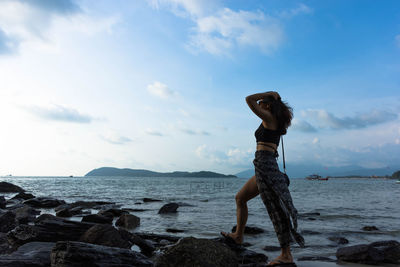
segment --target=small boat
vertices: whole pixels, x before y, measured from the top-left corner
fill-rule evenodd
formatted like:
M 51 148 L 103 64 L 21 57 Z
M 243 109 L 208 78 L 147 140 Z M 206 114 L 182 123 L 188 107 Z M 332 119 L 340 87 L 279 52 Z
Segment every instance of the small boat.
M 395 182 L 398 184 L 400 184 L 400 179 L 399 179 Z
M 318 180 L 323 177 L 319 176 L 321 175 L 316 174 L 312 174 L 306 177 L 307 180 Z
M 329 179 L 329 177 L 321 178 L 323 177 L 317 174 L 313 174 L 306 177 L 307 180 L 323 180 L 325 181 Z

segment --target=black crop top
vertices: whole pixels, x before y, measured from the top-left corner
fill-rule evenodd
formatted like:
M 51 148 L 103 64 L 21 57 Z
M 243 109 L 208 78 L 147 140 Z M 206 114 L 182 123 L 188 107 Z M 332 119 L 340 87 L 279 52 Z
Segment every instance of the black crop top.
M 263 126 L 262 122 L 261 124 L 255 132 L 256 142 L 268 142 L 276 144 L 278 147 L 279 145 L 280 138 L 281 134 L 281 131 L 279 130 L 273 130 L 267 129 Z

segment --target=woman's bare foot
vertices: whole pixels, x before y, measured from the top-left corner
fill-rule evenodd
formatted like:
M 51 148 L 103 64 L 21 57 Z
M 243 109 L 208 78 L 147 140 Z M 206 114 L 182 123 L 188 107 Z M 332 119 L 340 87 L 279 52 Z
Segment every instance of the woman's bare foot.
M 266 265 L 268 266 L 281 263 L 293 263 L 293 257 L 290 255 L 286 256 L 282 255 L 280 255 L 273 260 Z
M 243 240 L 243 236 L 239 236 L 238 234 L 234 233 L 227 233 L 223 231 L 221 231 L 221 233 L 222 235 L 231 237 L 235 242 L 237 244 L 242 244 Z

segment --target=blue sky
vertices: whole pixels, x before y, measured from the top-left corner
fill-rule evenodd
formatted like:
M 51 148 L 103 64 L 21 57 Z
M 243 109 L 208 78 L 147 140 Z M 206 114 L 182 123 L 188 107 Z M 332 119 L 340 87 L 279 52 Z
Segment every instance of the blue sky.
M 94 168 L 105 166 L 149 169 L 159 171 L 189 171 L 208 170 L 226 173 L 234 173 L 251 168 L 255 149 L 254 132 L 260 121 L 245 104 L 245 96 L 255 93 L 276 90 L 294 108 L 294 120 L 285 138 L 287 164 L 317 164 L 329 167 L 353 165 L 370 168 L 400 167 L 400 3 L 396 1 L 244 1 L 150 0 L 146 1 L 0 0 L 0 141 L 0 175 L 82 175 Z

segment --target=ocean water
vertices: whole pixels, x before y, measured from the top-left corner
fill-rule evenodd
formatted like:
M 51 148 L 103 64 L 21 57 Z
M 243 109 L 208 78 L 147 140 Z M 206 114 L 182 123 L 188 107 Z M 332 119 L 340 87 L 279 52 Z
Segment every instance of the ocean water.
M 141 225 L 131 232 L 142 231 L 182 236 L 192 236 L 200 238 L 209 238 L 218 237 L 220 231 L 230 231 L 236 223 L 236 212 L 235 195 L 248 179 L 236 178 L 187 178 L 97 177 L 1 177 L 0 181 L 6 181 L 20 186 L 36 196 L 49 196 L 64 200 L 69 203 L 80 200 L 112 201 L 121 204 L 121 208 L 134 208 L 147 209 L 144 212 L 130 212 L 141 218 Z M 360 179 L 332 178 L 327 181 L 313 181 L 302 179 L 291 179 L 290 189 L 295 206 L 300 214 L 318 212 L 321 216 L 299 216 L 298 227 L 306 242 L 306 248 L 301 248 L 296 244 L 291 247 L 295 259 L 302 256 L 324 256 L 334 258 L 338 246 L 327 238 L 333 236 L 346 237 L 351 245 L 383 240 L 400 240 L 400 185 L 389 179 Z M 247 225 L 260 227 L 266 232 L 254 235 L 245 234 L 244 241 L 252 244 L 249 249 L 267 254 L 270 258 L 277 256 L 280 252 L 267 252 L 261 249 L 265 246 L 279 246 L 273 227 L 261 198 L 257 196 L 248 202 L 248 216 Z M 170 202 L 182 203 L 176 214 L 158 215 L 159 207 Z M 143 203 L 144 196 L 163 200 L 162 202 Z M 370 232 L 362 231 L 361 227 L 375 225 L 379 230 Z M 184 229 L 184 233 L 167 233 L 166 228 Z M 54 213 L 54 209 L 42 210 L 42 213 Z M 8 199 L 15 194 L 2 194 Z

